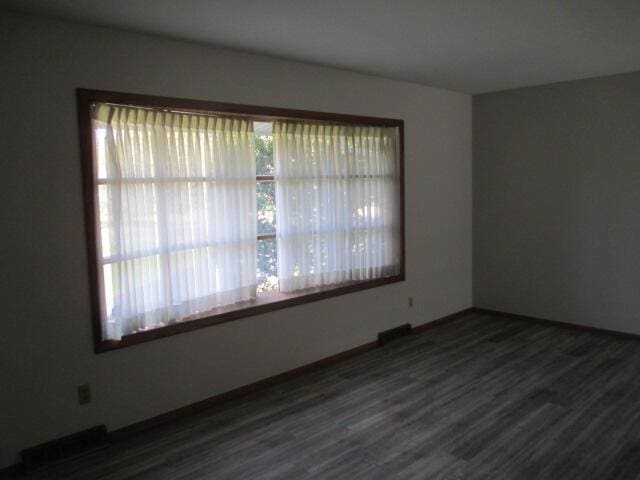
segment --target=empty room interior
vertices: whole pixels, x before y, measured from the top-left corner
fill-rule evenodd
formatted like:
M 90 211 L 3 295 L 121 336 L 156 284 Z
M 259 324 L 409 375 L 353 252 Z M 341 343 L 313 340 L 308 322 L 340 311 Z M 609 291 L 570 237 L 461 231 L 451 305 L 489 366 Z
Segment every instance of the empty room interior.
M 128 0 L 0 0 L 1 212 L 2 331 L 0 335 L 0 478 L 87 480 L 365 479 L 640 480 L 640 3 L 636 0 L 324 0 Z

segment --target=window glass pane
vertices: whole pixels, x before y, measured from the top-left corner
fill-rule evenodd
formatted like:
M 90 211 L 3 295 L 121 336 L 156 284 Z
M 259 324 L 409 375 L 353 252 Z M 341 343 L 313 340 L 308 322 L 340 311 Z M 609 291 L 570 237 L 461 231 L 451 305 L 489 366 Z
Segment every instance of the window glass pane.
M 106 167 L 106 129 L 102 127 L 103 128 L 95 128 L 94 130 L 95 142 L 94 146 L 97 166 L 97 178 L 102 179 L 107 178 Z
M 274 234 L 276 230 L 276 218 L 275 195 L 275 187 L 274 182 L 257 182 L 257 203 L 258 235 L 265 234 Z
M 257 293 L 278 290 L 277 263 L 277 244 L 274 238 L 269 240 L 258 240 L 257 251 Z
M 98 188 L 99 212 L 100 238 L 101 242 L 102 258 L 106 258 L 112 256 L 112 237 L 115 232 L 113 220 L 109 206 L 110 206 L 109 189 L 107 185 L 99 185 Z
M 105 299 L 105 315 L 108 319 L 112 314 L 114 307 L 114 284 L 113 279 L 112 264 L 102 265 L 103 273 L 103 284 Z
M 271 135 L 262 135 L 256 134 L 255 139 L 255 143 L 257 175 L 274 175 L 273 148 L 273 139 Z

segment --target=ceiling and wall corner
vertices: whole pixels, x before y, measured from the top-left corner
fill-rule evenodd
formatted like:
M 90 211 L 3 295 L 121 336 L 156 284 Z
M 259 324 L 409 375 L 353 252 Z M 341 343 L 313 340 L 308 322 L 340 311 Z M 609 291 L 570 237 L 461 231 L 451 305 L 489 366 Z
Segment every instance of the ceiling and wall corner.
M 263 0 L 259 2 L 236 0 L 155 0 L 151 2 L 144 0 L 0 0 L 0 7 L 97 25 L 162 36 L 333 67 L 473 94 L 640 70 L 640 3 L 636 0 L 511 0 L 457 0 L 453 1 L 389 0 Z

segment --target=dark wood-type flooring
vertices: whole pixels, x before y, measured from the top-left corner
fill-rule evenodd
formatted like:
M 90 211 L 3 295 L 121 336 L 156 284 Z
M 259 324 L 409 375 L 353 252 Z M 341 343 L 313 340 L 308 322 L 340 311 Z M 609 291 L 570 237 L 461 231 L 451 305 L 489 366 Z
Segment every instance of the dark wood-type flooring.
M 640 341 L 475 313 L 424 332 L 401 339 L 382 347 L 190 417 L 173 422 L 76 458 L 30 474 L 29 479 L 168 479 L 430 479 L 506 479 L 603 480 L 640 479 Z

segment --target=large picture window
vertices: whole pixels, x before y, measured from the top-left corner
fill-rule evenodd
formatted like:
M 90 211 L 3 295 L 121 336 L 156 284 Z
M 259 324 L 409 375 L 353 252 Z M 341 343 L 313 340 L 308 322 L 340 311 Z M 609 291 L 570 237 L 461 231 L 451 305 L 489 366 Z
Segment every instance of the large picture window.
M 402 121 L 90 91 L 78 90 L 85 187 L 88 241 L 97 351 L 103 351 L 278 308 L 402 280 L 404 272 Z

